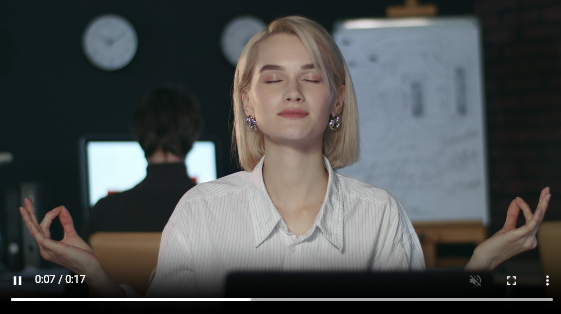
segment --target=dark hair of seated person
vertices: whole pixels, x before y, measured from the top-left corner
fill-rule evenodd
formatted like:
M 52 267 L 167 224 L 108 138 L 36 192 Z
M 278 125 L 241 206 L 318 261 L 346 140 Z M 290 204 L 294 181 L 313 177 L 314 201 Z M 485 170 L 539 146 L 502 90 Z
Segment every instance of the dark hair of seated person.
M 159 148 L 165 155 L 169 152 L 181 158 L 185 157 L 200 134 L 203 126 L 203 122 L 199 108 L 199 106 L 193 96 L 183 89 L 178 87 L 161 87 L 153 90 L 147 94 L 142 98 L 134 111 L 132 125 L 133 133 L 144 152 L 146 157 L 153 155 Z
M 142 97 L 133 113 L 132 126 L 133 133 L 144 152 L 148 163 L 146 170 L 146 177 L 132 189 L 109 195 L 100 199 L 91 210 L 82 233 L 83 239 L 88 242 L 91 235 L 97 231 L 114 232 L 162 232 L 178 202 L 185 193 L 195 185 L 195 181 L 188 177 L 185 162 L 185 158 L 200 134 L 203 126 L 203 122 L 200 111 L 199 106 L 192 95 L 181 87 L 165 86 L 152 90 Z

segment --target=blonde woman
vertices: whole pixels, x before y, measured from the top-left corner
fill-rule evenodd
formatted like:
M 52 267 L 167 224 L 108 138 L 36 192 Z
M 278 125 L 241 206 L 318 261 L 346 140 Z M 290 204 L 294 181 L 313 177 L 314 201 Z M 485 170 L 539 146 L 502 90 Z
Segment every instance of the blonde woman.
M 329 271 L 348 271 L 423 270 L 425 266 L 420 244 L 406 213 L 395 197 L 383 189 L 338 174 L 333 171 L 351 164 L 359 159 L 358 116 L 353 85 L 343 57 L 330 35 L 318 24 L 303 17 L 291 16 L 277 19 L 251 39 L 241 55 L 235 74 L 233 98 L 234 114 L 234 135 L 240 165 L 245 170 L 211 182 L 197 185 L 182 197 L 163 232 L 156 275 L 147 293 L 147 297 L 214 297 L 223 294 L 225 276 L 231 271 L 250 270 L 290 271 L 320 270 Z M 32 204 L 27 200 L 21 214 L 40 247 L 42 256 L 86 277 L 88 284 L 101 296 L 130 296 L 135 294 L 129 286 L 116 284 L 105 272 L 88 245 L 76 235 L 70 215 L 63 206 L 48 213 L 40 226 L 34 216 Z M 533 214 L 528 205 L 518 198 L 511 203 L 504 229 L 477 247 L 466 269 L 473 270 L 491 270 L 506 259 L 536 246 L 535 234 L 547 208 L 550 195 L 548 187 L 542 191 L 537 211 Z M 49 225 L 56 216 L 60 217 L 66 237 L 60 242 L 49 239 Z M 524 214 L 527 224 L 516 229 L 515 223 L 520 209 Z

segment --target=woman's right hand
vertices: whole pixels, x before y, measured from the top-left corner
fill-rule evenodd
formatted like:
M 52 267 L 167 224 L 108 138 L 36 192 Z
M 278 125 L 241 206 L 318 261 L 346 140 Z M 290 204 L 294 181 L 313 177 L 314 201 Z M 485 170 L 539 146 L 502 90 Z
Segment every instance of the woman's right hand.
M 87 275 L 88 271 L 99 266 L 99 262 L 90 246 L 76 234 L 72 218 L 67 209 L 63 206 L 58 207 L 48 212 L 42 222 L 39 224 L 34 211 L 34 207 L 32 203 L 29 199 L 25 199 L 24 202 L 25 207 L 20 207 L 22 218 L 30 232 L 37 242 L 42 257 L 47 260 L 58 264 L 80 275 Z M 63 227 L 64 237 L 61 241 L 56 241 L 51 239 L 49 229 L 53 219 L 58 216 Z
M 98 295 L 103 296 L 124 297 L 126 293 L 111 278 L 103 269 L 99 261 L 90 246 L 76 233 L 71 215 L 63 205 L 48 212 L 40 225 L 37 220 L 32 202 L 26 198 L 24 202 L 25 207 L 20 207 L 20 212 L 25 223 L 31 234 L 37 242 L 42 257 L 47 260 L 58 264 L 66 268 L 79 275 L 86 275 L 86 281 Z M 64 231 L 64 238 L 60 241 L 51 240 L 49 229 L 53 219 L 58 216 Z

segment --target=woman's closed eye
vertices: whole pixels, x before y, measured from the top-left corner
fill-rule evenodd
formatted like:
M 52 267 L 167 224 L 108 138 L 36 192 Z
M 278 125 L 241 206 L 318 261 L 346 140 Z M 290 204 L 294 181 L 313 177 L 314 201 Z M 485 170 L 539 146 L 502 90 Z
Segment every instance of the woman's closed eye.
M 315 83 L 319 83 L 322 81 L 320 76 L 318 74 L 314 73 L 308 73 L 307 75 L 303 75 L 301 79 L 306 82 Z
M 319 83 L 322 81 L 315 79 L 304 79 L 302 80 L 308 82 L 313 83 Z M 280 80 L 281 79 L 277 80 L 269 80 L 265 81 L 265 83 L 272 84 L 281 82 L 284 80 Z

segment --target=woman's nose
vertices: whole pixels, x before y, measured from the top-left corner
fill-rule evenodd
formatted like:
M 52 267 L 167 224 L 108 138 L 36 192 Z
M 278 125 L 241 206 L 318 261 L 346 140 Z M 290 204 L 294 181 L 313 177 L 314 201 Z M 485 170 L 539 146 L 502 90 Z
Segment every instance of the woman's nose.
M 297 82 L 294 82 L 287 85 L 287 89 L 285 93 L 285 101 L 289 102 L 293 101 L 297 102 L 301 102 L 304 101 L 304 97 L 301 91 Z

